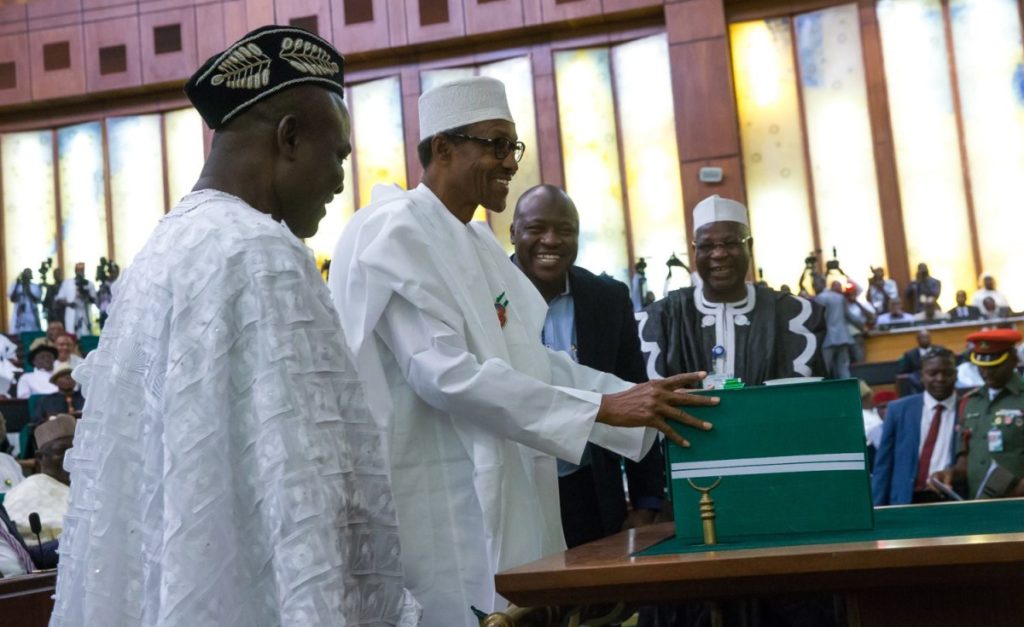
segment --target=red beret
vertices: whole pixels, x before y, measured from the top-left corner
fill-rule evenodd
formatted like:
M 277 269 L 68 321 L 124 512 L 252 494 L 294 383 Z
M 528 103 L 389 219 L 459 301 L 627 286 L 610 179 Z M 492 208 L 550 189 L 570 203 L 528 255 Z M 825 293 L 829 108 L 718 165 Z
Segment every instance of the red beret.
M 874 394 L 873 400 L 873 404 L 878 405 L 886 404 L 897 399 L 898 397 L 897 393 L 891 390 L 880 390 Z
M 1022 338 L 1021 333 L 1014 329 L 992 329 L 973 333 L 967 336 L 966 340 L 974 345 L 971 354 L 971 362 L 979 366 L 993 366 L 1001 364 L 1005 359 L 1004 355 L 1008 354 Z

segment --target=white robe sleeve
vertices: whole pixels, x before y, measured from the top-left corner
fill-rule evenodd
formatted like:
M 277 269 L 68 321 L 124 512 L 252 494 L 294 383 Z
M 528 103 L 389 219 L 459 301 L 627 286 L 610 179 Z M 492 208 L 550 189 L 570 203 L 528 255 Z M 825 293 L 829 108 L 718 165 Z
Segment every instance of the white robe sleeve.
M 516 370 L 501 359 L 488 359 L 482 363 L 468 350 L 464 336 L 440 320 L 425 313 L 396 294 L 389 303 L 377 328 L 377 333 L 393 354 L 406 381 L 425 402 L 462 420 L 472 420 L 477 426 L 499 437 L 508 438 L 532 448 L 566 460 L 578 462 L 594 425 L 601 398 L 600 393 L 566 389 L 546 384 Z

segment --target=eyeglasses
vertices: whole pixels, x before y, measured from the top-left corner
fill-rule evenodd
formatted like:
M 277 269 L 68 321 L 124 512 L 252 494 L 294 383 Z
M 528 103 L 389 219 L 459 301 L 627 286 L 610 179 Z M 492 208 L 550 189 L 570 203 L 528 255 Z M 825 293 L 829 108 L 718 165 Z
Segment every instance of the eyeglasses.
M 720 247 L 724 249 L 727 253 L 734 254 L 739 254 L 752 238 L 749 236 L 738 240 L 728 240 L 721 242 L 694 242 L 693 245 L 697 252 L 702 255 L 709 255 L 716 249 Z
M 525 152 L 525 144 L 521 141 L 514 142 L 504 137 L 490 139 L 467 135 L 460 133 L 450 132 L 446 135 L 466 140 L 469 140 L 484 144 L 488 144 L 493 147 L 495 158 L 502 162 L 510 153 L 514 153 L 514 161 L 520 162 Z

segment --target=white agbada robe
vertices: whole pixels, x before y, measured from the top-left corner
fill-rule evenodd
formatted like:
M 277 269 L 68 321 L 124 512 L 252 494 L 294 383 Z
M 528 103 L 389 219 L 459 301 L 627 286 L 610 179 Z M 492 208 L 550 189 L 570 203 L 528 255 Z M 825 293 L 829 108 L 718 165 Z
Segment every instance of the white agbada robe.
M 469 606 L 488 612 L 505 607 L 494 586 L 494 573 L 563 549 L 555 457 L 578 463 L 588 439 L 638 461 L 649 448 L 656 432 L 640 429 L 616 429 L 594 423 L 602 394 L 584 390 L 623 391 L 633 384 L 574 363 L 566 354 L 545 349 L 540 340 L 547 305 L 528 279 L 512 264 L 485 223 L 464 224 L 457 220 L 426 186 L 408 192 L 377 186 L 373 203 L 357 212 L 346 228 L 335 250 L 329 284 L 362 379 L 366 381 L 373 414 L 389 432 L 392 483 L 398 515 L 407 586 L 424 608 L 423 625 L 477 626 Z M 505 327 L 500 325 L 494 302 L 507 301 Z
M 7 492 L 3 504 L 10 518 L 17 525 L 19 532 L 26 541 L 30 541 L 34 544 L 37 539 L 45 542 L 58 539 L 61 535 L 64 517 L 67 510 L 69 490 L 68 486 L 45 474 L 38 473 L 28 476 Z M 29 518 L 31 513 L 39 513 L 41 530 L 39 539 L 32 532 Z
M 208 189 L 187 195 L 160 223 L 121 280 L 99 346 L 75 372 L 87 401 L 65 464 L 72 477 L 70 504 L 62 535 L 55 608 L 50 625 L 159 626 L 380 625 L 415 624 L 417 608 L 402 586 L 399 539 L 380 437 L 341 337 L 337 317 L 310 251 L 283 225 L 231 195 Z
M 63 281 L 55 298 L 66 302 L 64 325 L 66 330 L 79 336 L 92 335 L 91 305 L 96 302 L 97 296 L 96 290 L 91 282 L 86 281 L 86 291 L 91 299 L 90 301 L 80 294 L 77 286 L 75 276 Z

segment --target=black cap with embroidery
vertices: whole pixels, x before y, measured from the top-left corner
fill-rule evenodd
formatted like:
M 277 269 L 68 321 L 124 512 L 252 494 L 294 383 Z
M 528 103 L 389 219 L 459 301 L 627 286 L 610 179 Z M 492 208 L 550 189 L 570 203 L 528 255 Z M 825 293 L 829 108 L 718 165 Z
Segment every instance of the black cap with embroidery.
M 210 128 L 216 130 L 253 105 L 285 89 L 308 84 L 316 84 L 344 96 L 343 72 L 345 60 L 329 42 L 310 32 L 300 28 L 280 26 L 265 26 L 250 32 L 223 52 L 208 59 L 186 83 L 185 93 Z

